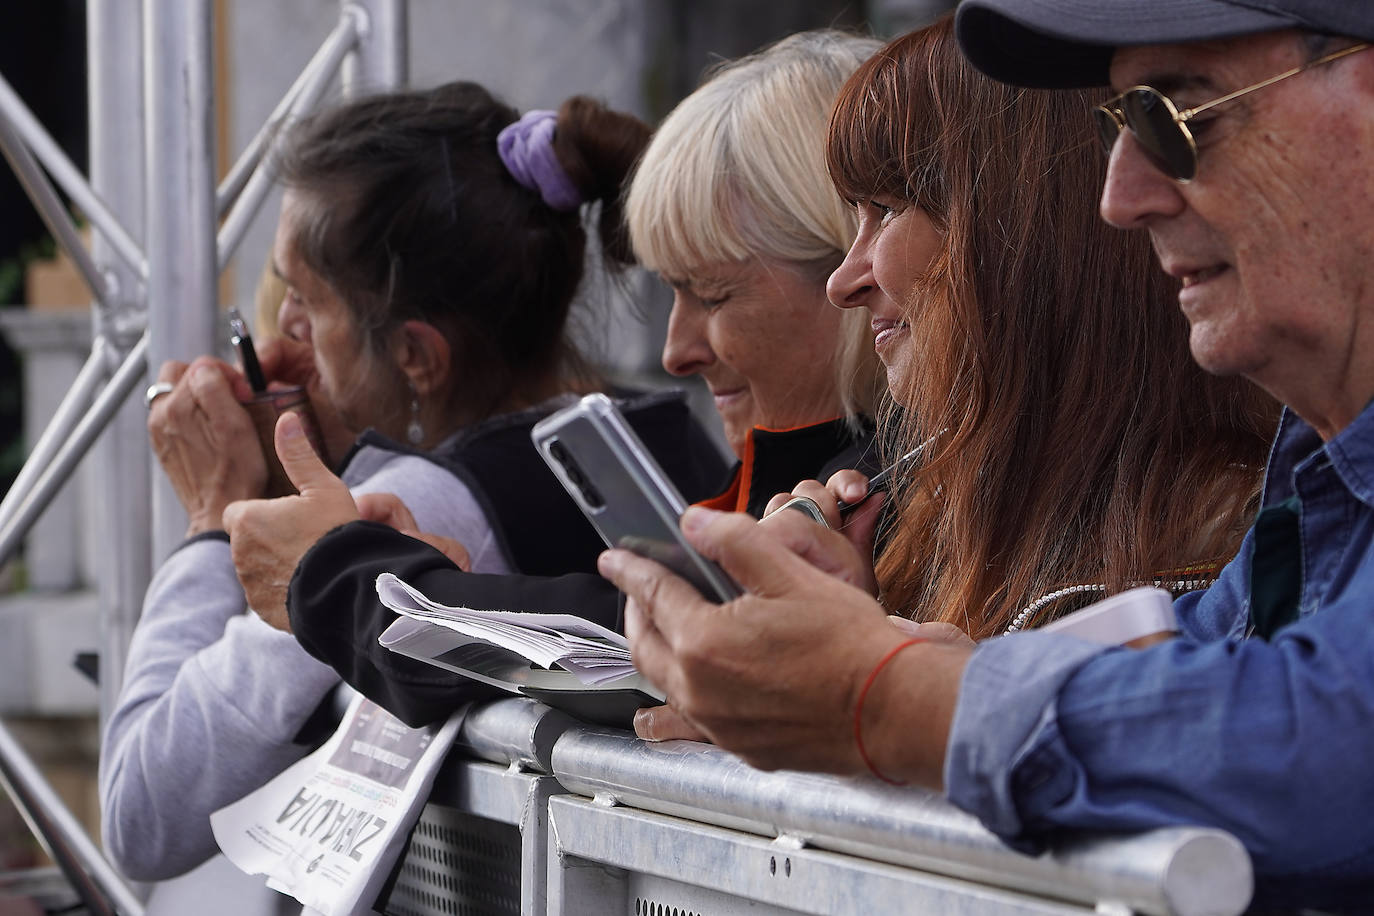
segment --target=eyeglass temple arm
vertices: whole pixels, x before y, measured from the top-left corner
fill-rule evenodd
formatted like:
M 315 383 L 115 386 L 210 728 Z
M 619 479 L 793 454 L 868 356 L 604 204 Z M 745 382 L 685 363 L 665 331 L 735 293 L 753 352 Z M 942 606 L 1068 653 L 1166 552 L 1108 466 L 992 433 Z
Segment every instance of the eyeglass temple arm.
M 1205 111 L 1254 91 L 1258 90 L 1322 64 L 1334 61 L 1370 47 L 1370 42 L 1361 42 L 1326 55 L 1266 79 L 1259 83 L 1240 89 L 1196 107 L 1180 111 L 1176 119 L 1180 122 L 1185 122 Z

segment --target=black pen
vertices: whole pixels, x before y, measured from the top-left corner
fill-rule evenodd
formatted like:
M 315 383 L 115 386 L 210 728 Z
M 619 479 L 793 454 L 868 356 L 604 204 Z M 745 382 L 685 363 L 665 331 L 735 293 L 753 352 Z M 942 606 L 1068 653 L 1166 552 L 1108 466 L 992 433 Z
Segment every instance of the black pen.
M 237 309 L 232 307 L 228 312 L 228 319 L 231 332 L 231 344 L 238 350 L 244 373 L 254 393 L 259 395 L 267 390 L 266 381 L 245 323 Z
M 841 500 L 837 501 L 837 507 L 842 517 L 849 515 L 876 493 L 886 491 L 894 475 L 905 469 L 907 465 L 922 454 L 945 430 L 943 429 L 897 459 L 873 477 L 869 482 L 868 492 L 860 499 L 852 503 Z

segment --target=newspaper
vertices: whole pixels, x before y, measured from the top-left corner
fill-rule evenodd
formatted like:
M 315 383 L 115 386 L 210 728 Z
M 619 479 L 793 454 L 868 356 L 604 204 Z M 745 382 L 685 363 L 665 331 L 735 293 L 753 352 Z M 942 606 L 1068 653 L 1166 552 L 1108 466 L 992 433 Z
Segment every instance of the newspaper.
M 625 636 L 576 615 L 482 610 L 438 604 L 393 574 L 382 573 L 375 584 L 381 603 L 402 616 L 380 638 L 382 646 L 417 657 L 437 658 L 458 648 L 477 645 L 470 650 L 475 657 L 504 658 L 525 669 L 532 663 L 545 669 L 560 668 L 572 674 L 576 684 L 594 687 L 632 680 L 637 676 Z
M 351 703 L 338 731 L 320 748 L 253 793 L 211 815 L 212 830 L 221 849 L 236 866 L 250 874 L 265 874 L 269 887 L 297 898 L 309 912 L 338 916 L 372 913 L 377 897 L 425 803 L 436 772 L 454 738 L 462 718 L 460 710 L 439 728 L 411 729 L 373 703 L 358 695 Z

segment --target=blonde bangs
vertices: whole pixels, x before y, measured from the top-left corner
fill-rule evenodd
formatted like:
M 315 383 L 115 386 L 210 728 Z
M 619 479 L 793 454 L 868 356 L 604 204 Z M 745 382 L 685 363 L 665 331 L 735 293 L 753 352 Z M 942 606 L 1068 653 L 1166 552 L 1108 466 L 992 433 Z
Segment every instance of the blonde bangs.
M 737 261 L 750 257 L 751 252 L 732 220 L 736 183 L 730 180 L 732 164 L 727 160 L 725 126 L 713 98 L 700 89 L 677 107 L 657 130 L 636 171 L 628 191 L 625 210 L 631 243 L 639 262 L 648 269 L 675 279 L 684 278 L 704 264 Z
M 632 244 L 641 263 L 669 277 L 685 277 L 701 265 L 755 258 L 806 263 L 841 257 L 855 238 L 856 224 L 852 208 L 833 191 L 825 167 L 825 140 L 831 105 L 846 77 L 881 44 L 875 40 L 836 32 L 811 32 L 792 36 L 756 54 L 724 65 L 665 119 L 646 152 L 629 190 L 626 210 Z

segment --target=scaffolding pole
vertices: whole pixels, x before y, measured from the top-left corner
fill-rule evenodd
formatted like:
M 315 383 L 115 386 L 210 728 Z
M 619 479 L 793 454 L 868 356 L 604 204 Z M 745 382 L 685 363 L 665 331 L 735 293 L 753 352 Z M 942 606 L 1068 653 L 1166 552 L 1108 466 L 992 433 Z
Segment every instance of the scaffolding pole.
M 181 542 L 187 517 L 166 478 L 151 460 L 144 405 L 136 396 L 164 361 L 215 352 L 217 339 L 218 218 L 228 209 L 230 250 L 262 200 L 262 161 L 280 114 L 302 112 L 317 103 L 334 72 L 347 63 L 351 92 L 403 87 L 407 73 L 405 0 L 344 0 L 339 22 L 217 192 L 215 182 L 211 30 L 211 0 L 87 0 L 89 130 L 91 174 L 89 185 L 6 83 L 0 80 L 0 146 L 50 227 L 69 252 L 94 294 L 92 353 L 22 471 L 19 482 L 0 505 L 0 557 L 8 556 L 93 447 L 96 524 L 103 546 L 94 571 L 101 599 L 100 706 L 102 726 L 118 700 L 128 648 L 154 565 Z M 0 780 L 23 801 L 37 834 L 64 847 L 53 851 L 93 912 L 138 913 L 140 904 L 97 854 L 0 724 Z M 79 240 L 52 183 L 56 182 L 90 219 L 94 230 L 89 254 Z
M 125 399 L 91 453 L 97 529 L 105 549 L 97 552 L 94 572 L 101 611 L 99 705 L 102 726 L 115 704 L 121 687 L 127 649 L 151 575 L 151 454 L 142 404 Z M 144 239 L 144 207 L 142 31 L 141 0 L 87 0 L 89 157 L 92 188 L 135 242 Z M 92 238 L 92 254 L 108 278 L 109 307 L 94 317 L 94 340 L 103 341 L 109 358 L 108 372 L 125 360 L 144 335 L 146 247 L 143 252 L 144 268 L 137 271 L 114 253 L 115 245 L 98 224 Z
M 145 156 L 148 283 L 149 376 L 153 376 L 165 360 L 182 360 L 216 351 L 217 277 L 211 26 L 211 0 L 144 0 L 144 79 L 146 115 Z M 157 564 L 184 539 L 188 518 L 165 474 L 154 473 L 152 507 L 152 557 Z
M 408 50 L 408 17 L 407 0 L 343 0 L 344 15 L 359 14 L 357 47 L 344 64 L 343 87 L 348 98 L 369 93 L 399 89 L 407 86 L 409 70 Z

